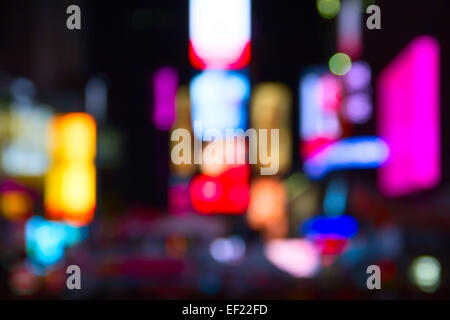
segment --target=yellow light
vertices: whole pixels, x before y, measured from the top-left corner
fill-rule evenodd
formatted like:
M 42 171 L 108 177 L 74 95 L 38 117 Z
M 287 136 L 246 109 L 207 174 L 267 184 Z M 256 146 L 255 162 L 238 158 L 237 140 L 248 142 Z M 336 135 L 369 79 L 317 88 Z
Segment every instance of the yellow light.
M 63 220 L 76 225 L 87 225 L 93 218 L 96 201 L 96 172 L 94 162 L 96 150 L 96 128 L 94 119 L 89 114 L 79 113 L 72 113 L 58 117 L 53 121 L 52 130 L 52 139 L 51 143 L 53 160 L 45 180 L 45 194 L 44 199 L 47 216 L 51 219 Z
M 53 156 L 55 160 L 68 161 L 93 161 L 96 153 L 96 128 L 95 121 L 90 115 L 83 113 L 71 113 L 66 115 L 60 116 L 55 119 L 52 125 L 51 136 L 51 147 L 53 151 Z
M 292 109 L 292 98 L 288 87 L 280 83 L 272 82 L 258 84 L 254 87 L 251 104 L 251 124 L 254 129 L 267 129 L 270 137 L 270 130 L 275 129 L 279 129 L 279 147 L 278 151 L 279 161 L 279 174 L 287 172 L 291 168 L 292 156 L 292 136 L 291 131 Z M 267 152 L 270 157 L 275 156 L 270 154 L 271 146 L 271 139 L 268 137 L 268 148 Z M 271 163 L 266 165 L 262 165 L 259 158 L 256 168 L 266 167 L 270 167 Z
M 45 203 L 48 217 L 52 219 L 62 220 L 77 225 L 86 225 L 92 220 L 95 208 L 95 184 L 96 176 L 94 164 L 76 164 L 61 164 L 52 167 L 48 173 L 46 179 L 45 192 Z

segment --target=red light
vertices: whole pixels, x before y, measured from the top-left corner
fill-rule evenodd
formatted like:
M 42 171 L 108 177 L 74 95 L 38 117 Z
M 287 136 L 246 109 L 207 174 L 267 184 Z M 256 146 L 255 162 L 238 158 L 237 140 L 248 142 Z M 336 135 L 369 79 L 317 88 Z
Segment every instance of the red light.
M 225 65 L 221 65 L 220 69 L 231 70 L 236 70 L 241 69 L 245 67 L 250 63 L 251 57 L 251 43 L 248 41 L 243 50 L 241 55 L 236 60 L 231 63 Z M 194 68 L 202 70 L 206 69 L 209 64 L 208 62 L 199 57 L 192 45 L 191 41 L 189 41 L 189 59 L 191 64 Z
M 244 165 L 232 168 L 227 170 L 217 177 L 213 177 L 203 174 L 198 175 L 191 180 L 190 191 L 190 198 L 193 208 L 198 212 L 204 214 L 240 214 L 245 212 L 247 208 L 249 200 L 249 187 L 248 183 L 249 175 L 249 170 L 248 166 Z
M 317 237 L 316 238 L 315 236 L 313 240 L 322 255 L 337 255 L 343 252 L 345 249 L 348 243 L 348 238 L 337 236 L 322 235 Z

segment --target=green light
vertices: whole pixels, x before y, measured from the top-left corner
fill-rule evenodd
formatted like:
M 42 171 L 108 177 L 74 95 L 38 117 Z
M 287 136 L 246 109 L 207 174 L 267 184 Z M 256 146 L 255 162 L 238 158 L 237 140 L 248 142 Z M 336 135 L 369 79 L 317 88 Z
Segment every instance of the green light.
M 316 5 L 317 3 L 317 8 L 320 16 L 324 18 L 329 19 L 334 18 L 339 12 L 341 7 L 340 0 L 317 0 Z
M 351 67 L 351 60 L 349 56 L 343 53 L 337 53 L 331 57 L 329 61 L 329 66 L 330 70 L 333 74 L 341 76 L 344 75 L 350 71 Z

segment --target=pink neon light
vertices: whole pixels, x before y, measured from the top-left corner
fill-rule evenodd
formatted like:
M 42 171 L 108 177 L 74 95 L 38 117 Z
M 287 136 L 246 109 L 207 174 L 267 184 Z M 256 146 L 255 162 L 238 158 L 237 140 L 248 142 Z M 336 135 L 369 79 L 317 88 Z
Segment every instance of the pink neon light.
M 156 128 L 163 131 L 169 131 L 175 120 L 175 100 L 178 83 L 178 75 L 175 69 L 168 67 L 164 67 L 155 72 L 153 79 L 154 100 L 153 117 L 153 121 Z
M 439 43 L 434 38 L 427 36 L 422 36 L 413 40 L 393 61 L 381 74 L 377 82 L 378 102 L 378 133 L 390 147 L 390 156 L 384 167 L 380 168 L 378 172 L 378 187 L 388 196 L 401 196 L 417 191 L 434 187 L 438 184 L 441 176 L 440 159 L 440 144 L 439 57 Z

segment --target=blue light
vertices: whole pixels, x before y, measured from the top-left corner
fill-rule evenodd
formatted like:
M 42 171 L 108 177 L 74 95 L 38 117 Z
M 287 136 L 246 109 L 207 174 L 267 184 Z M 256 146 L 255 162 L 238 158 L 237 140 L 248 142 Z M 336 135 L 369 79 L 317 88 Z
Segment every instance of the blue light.
M 346 182 L 342 178 L 338 178 L 330 181 L 330 182 L 327 188 L 324 200 L 323 209 L 324 207 L 324 213 L 328 216 L 339 216 L 345 213 L 347 201 L 347 196 L 348 190 Z
M 340 140 L 328 146 L 308 159 L 304 163 L 304 170 L 310 178 L 317 179 L 323 178 L 329 171 L 351 169 L 361 169 L 378 168 L 387 160 L 389 153 L 389 149 L 386 143 L 381 139 L 375 136 L 370 136 L 366 137 L 353 137 Z
M 45 268 L 54 264 L 61 260 L 64 256 L 65 248 L 81 241 L 83 237 L 83 230 L 79 228 L 62 223 L 52 221 L 48 221 L 42 217 L 38 216 L 33 216 L 26 222 L 25 231 L 26 250 L 29 258 L 32 264 Z
M 344 237 L 349 238 L 355 236 L 358 231 L 358 224 L 355 218 L 351 216 L 347 215 L 336 217 L 318 216 L 310 219 L 304 223 L 302 229 L 303 233 L 310 236 L 329 235 L 335 235 Z
M 201 123 L 201 131 L 196 125 L 194 128 L 194 133 L 196 137 L 204 139 L 208 130 L 219 130 L 224 138 L 226 134 L 226 129 L 246 129 L 247 119 L 246 104 L 250 94 L 250 85 L 248 79 L 244 74 L 236 72 L 217 70 L 207 70 L 194 77 L 191 82 L 190 89 L 192 108 L 192 119 L 193 123 L 197 121 Z

